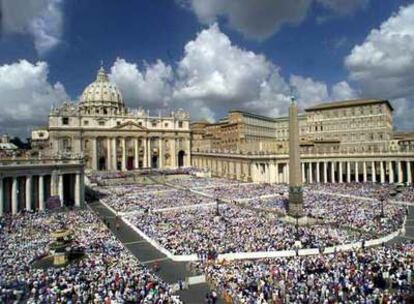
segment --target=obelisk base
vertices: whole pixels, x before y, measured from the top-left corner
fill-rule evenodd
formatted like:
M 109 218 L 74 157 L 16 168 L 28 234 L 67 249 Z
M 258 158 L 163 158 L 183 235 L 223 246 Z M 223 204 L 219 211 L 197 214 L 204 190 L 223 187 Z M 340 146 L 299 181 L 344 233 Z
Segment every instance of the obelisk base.
M 297 218 L 302 217 L 304 216 L 303 205 L 303 190 L 301 186 L 290 186 L 289 189 L 289 197 L 288 212 L 289 216 Z

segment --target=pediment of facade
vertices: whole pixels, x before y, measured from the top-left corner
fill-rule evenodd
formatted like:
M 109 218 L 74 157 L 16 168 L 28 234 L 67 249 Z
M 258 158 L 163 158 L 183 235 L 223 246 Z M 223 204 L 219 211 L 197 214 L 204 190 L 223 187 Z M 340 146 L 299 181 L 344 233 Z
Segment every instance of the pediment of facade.
M 148 130 L 145 127 L 141 126 L 138 124 L 134 122 L 129 121 L 121 124 L 114 127 L 114 129 L 121 130 L 135 130 L 139 131 Z

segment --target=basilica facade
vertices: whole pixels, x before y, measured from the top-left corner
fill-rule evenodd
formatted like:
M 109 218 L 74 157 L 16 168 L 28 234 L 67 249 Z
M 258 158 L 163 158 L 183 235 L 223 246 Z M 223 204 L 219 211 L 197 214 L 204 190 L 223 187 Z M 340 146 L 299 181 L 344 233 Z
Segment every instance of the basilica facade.
M 142 109 L 128 109 L 125 105 L 120 91 L 115 84 L 109 81 L 103 67 L 98 70 L 96 80 L 85 88 L 78 103 L 65 103 L 51 109 L 47 128 L 41 128 L 32 131 L 32 145 L 42 153 L 57 154 L 84 154 L 86 169 L 111 171 L 120 170 L 124 171 L 128 170 L 146 168 L 177 168 L 191 165 L 191 153 L 190 120 L 189 114 L 181 110 L 171 113 L 167 116 L 151 116 L 149 112 Z

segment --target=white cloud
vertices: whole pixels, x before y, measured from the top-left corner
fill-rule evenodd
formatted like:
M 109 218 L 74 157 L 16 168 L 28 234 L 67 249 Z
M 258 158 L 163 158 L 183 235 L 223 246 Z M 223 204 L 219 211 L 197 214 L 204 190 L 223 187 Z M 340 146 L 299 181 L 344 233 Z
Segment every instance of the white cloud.
M 206 24 L 211 24 L 221 19 L 226 20 L 230 27 L 240 32 L 247 37 L 259 40 L 267 38 L 273 35 L 285 25 L 296 25 L 302 23 L 306 18 L 313 4 L 318 3 L 324 7 L 335 15 L 350 15 L 356 11 L 367 7 L 370 0 L 236 0 L 176 0 L 180 5 L 193 11 L 201 23 Z M 335 16 L 317 16 L 318 20 L 325 21 Z
M 321 5 L 330 10 L 331 10 L 336 13 L 342 15 L 346 15 L 351 14 L 358 10 L 363 9 L 365 9 L 368 5 L 370 1 L 371 0 L 317 0 Z
M 231 27 L 237 30 L 250 38 L 259 39 L 267 38 L 279 30 L 284 24 L 298 24 L 304 20 L 311 4 L 312 0 L 254 0 L 241 0 L 237 1 L 229 0 L 188 0 L 187 4 L 194 12 L 200 21 L 205 24 L 209 24 L 216 21 L 219 17 L 225 17 Z M 178 1 L 182 3 L 186 1 Z
M 411 107 L 414 107 L 414 10 L 414 4 L 409 6 L 403 7 L 397 13 L 392 15 L 389 19 L 382 23 L 379 29 L 373 29 L 362 44 L 355 46 L 349 55 L 345 58 L 345 65 L 349 72 L 349 76 L 351 80 L 358 84 L 363 95 L 394 100 L 394 104 L 399 107 L 398 102 L 402 100 L 411 103 Z M 400 125 L 405 124 L 404 119 L 413 120 L 397 112 L 396 119 L 396 123 Z
M 2 31 L 5 33 L 12 33 L 29 34 L 33 37 L 36 50 L 42 56 L 59 44 L 61 40 L 63 25 L 63 0 L 33 0 L 29 1 L 25 0 L 15 0 L 11 1 L 1 1 L 2 21 Z
M 172 93 L 171 92 L 171 82 L 173 79 L 173 72 L 171 66 L 164 64 L 160 59 L 154 64 L 150 65 L 145 62 L 142 71 L 139 70 L 138 65 L 134 63 L 130 63 L 123 59 L 118 58 L 111 68 L 111 73 L 108 75 L 110 80 L 116 83 L 123 94 L 124 99 L 128 105 L 136 107 L 139 105 L 154 109 L 167 106 Z
M 326 84 L 322 82 L 316 81 L 310 78 L 305 78 L 301 76 L 293 75 L 290 78 L 290 83 L 296 92 L 297 97 L 299 103 L 303 106 L 301 107 L 306 107 L 316 103 L 325 102 L 329 100 L 328 88 Z
M 308 78 L 294 75 L 287 81 L 280 75 L 279 68 L 262 55 L 242 49 L 231 43 L 230 39 L 220 30 L 216 23 L 208 28 L 203 30 L 192 40 L 185 45 L 183 57 L 178 61 L 175 71 L 159 59 L 155 64 L 147 64 L 140 70 L 137 64 L 128 62 L 123 59 L 117 59 L 111 69 L 110 79 L 118 85 L 127 103 L 133 107 L 142 106 L 152 109 L 170 109 L 183 108 L 190 112 L 193 119 L 215 119 L 224 114 L 230 109 L 239 109 L 274 117 L 286 114 L 292 92 L 290 87 L 296 88 L 300 108 L 303 109 L 312 104 L 333 99 L 329 92 L 329 88 L 325 83 Z M 351 96 L 355 93 L 345 81 L 332 87 L 332 95 L 339 98 Z
M 0 134 L 9 131 L 9 133 L 25 134 L 31 127 L 45 124 L 51 105 L 69 99 L 62 84 L 59 83 L 51 84 L 48 79 L 48 65 L 44 62 L 39 62 L 33 64 L 25 60 L 20 61 L 15 63 L 0 66 L 0 101 L 2 110 L 0 113 Z
M 345 81 L 341 81 L 332 86 L 331 93 L 331 95 L 332 99 L 337 100 L 349 100 L 357 98 L 359 94 L 358 94 L 356 90 L 349 85 L 349 83 Z

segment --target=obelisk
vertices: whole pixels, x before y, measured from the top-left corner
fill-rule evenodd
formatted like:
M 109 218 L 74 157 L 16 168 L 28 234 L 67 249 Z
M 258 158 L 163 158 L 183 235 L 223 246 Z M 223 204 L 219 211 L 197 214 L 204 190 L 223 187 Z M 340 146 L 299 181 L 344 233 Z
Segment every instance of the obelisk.
M 298 218 L 303 216 L 303 194 L 301 168 L 300 157 L 299 134 L 299 125 L 297 117 L 297 112 L 298 112 L 294 97 L 292 97 L 292 101 L 289 107 L 289 193 L 288 214 L 293 217 Z

